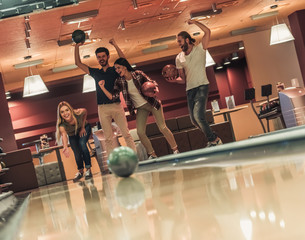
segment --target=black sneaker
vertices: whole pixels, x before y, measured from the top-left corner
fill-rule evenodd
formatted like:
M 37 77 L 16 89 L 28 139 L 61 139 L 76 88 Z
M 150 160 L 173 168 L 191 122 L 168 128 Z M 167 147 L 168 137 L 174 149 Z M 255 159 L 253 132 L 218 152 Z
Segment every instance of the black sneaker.
M 78 181 L 83 177 L 83 173 L 79 172 L 77 172 L 73 180 L 73 182 L 77 182 Z
M 92 173 L 90 169 L 89 169 L 85 172 L 84 177 L 85 175 L 85 180 L 91 179 L 92 177 Z

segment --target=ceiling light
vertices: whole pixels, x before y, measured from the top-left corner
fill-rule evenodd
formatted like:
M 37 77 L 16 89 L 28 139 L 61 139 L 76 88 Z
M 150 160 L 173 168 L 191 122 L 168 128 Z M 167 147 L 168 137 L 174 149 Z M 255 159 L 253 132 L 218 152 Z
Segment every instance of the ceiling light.
M 34 75 L 32 76 L 26 77 L 24 81 L 23 97 L 28 97 L 38 95 L 44 93 L 49 92 L 45 84 L 40 76 L 41 75 Z
M 206 50 L 206 65 L 204 66 L 208 67 L 216 64 L 209 52 L 210 51 Z
M 232 55 L 232 56 L 231 60 L 235 60 L 239 59 L 238 53 L 237 52 L 233 52 Z
M 84 93 L 96 91 L 96 85 L 95 81 L 93 77 L 87 74 L 85 76 L 84 74 L 83 83 L 83 89 L 82 93 Z
M 125 30 L 126 29 L 124 21 L 125 20 L 121 21 L 118 27 L 118 29 L 120 29 Z
M 196 19 L 194 20 L 203 19 L 210 17 L 214 15 L 220 14 L 222 11 L 222 9 L 217 9 L 217 10 L 215 13 L 212 9 L 210 10 L 202 11 L 198 12 L 194 12 L 190 14 L 190 18 L 193 20 Z
M 239 50 L 241 50 L 245 49 L 244 44 L 243 42 L 239 42 Z
M 145 54 L 161 51 L 167 49 L 168 49 L 168 45 L 161 45 L 153 47 L 142 49 L 142 52 Z
M 23 57 L 25 59 L 23 60 L 28 60 L 32 58 L 32 56 L 31 55 L 28 55 Z
M 25 30 L 29 32 L 30 30 L 31 32 L 31 28 L 30 25 L 28 21 L 27 20 L 24 24 L 25 26 Z
M 28 30 L 27 32 L 25 29 L 25 33 L 26 39 L 29 39 L 30 38 L 30 34 Z
M 52 69 L 52 72 L 55 73 L 66 71 L 74 69 L 75 69 L 78 67 L 74 64 L 70 64 L 72 65 L 68 65 L 60 67 L 56 67 Z
M 212 3 L 212 8 L 213 12 L 217 12 L 216 4 L 214 3 Z
M 10 92 L 5 92 L 6 98 L 7 99 L 11 99 L 11 95 Z
M 14 65 L 14 67 L 15 69 L 19 69 L 33 66 L 38 65 L 43 63 L 43 59 L 37 59 L 39 60 L 28 61 L 23 63 L 17 64 Z
M 265 18 L 278 15 L 279 12 L 277 11 L 270 11 L 272 12 L 268 12 L 260 14 L 251 15 L 250 17 L 252 20 L 256 20 Z
M 138 9 L 138 7 L 137 0 L 132 0 L 133 5 L 134 9 Z
M 76 23 L 85 22 L 83 21 L 88 21 L 89 19 L 97 16 L 99 12 L 98 10 L 90 10 L 92 11 L 83 12 L 69 15 L 63 16 L 61 18 L 63 23 L 71 24 Z
M 159 44 L 165 42 L 172 41 L 176 40 L 176 35 L 173 35 L 169 36 L 161 38 L 150 40 L 151 45 Z
M 223 69 L 223 65 L 222 65 L 219 63 L 217 63 L 216 68 L 218 70 Z
M 250 27 L 244 28 L 241 29 L 238 29 L 231 31 L 231 36 L 234 36 L 248 33 L 253 32 L 256 30 L 256 27 L 254 26 Z
M 290 41 L 295 40 L 293 36 L 285 23 L 281 24 L 278 24 L 271 27 L 271 34 L 270 41 L 270 45 L 273 45 L 282 43 Z
M 225 58 L 224 65 L 227 65 L 231 63 L 229 59 L 230 58 Z
M 31 48 L 30 44 L 29 39 L 25 39 L 25 41 L 27 49 L 30 49 Z

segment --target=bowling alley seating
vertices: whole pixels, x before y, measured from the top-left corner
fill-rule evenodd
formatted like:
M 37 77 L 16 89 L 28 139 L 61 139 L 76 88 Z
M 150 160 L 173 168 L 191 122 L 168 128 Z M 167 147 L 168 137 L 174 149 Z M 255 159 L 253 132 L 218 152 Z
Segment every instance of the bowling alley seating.
M 180 152 L 184 152 L 188 151 L 202 148 L 206 147 L 208 141 L 203 133 L 197 128 L 193 125 L 190 119 L 190 115 L 186 115 L 170 119 L 166 119 L 166 123 L 168 128 L 173 132 L 175 138 Z M 160 132 L 156 123 L 147 124 L 146 133 L 150 140 L 157 155 L 162 156 L 172 154 L 172 151 L 165 138 Z M 233 138 L 231 128 L 229 122 L 214 123 L 214 118 L 211 110 L 206 110 L 206 116 L 207 120 L 213 130 L 217 133 L 224 143 L 233 142 Z
M 48 163 L 44 163 L 40 165 L 35 166 L 36 175 L 39 187 L 40 186 L 42 186 L 54 183 L 60 182 L 63 180 L 61 175 L 58 162 L 50 162 Z
M 13 184 L 9 186 L 8 185 L 8 189 L 14 192 L 18 192 L 33 189 L 38 187 L 38 184 L 35 170 L 30 149 L 31 148 L 24 148 L 26 149 L 21 149 L 9 152 L 4 155 L 1 161 L 3 161 L 6 166 L 9 170 L 4 175 L 0 176 L 0 181 L 7 183 L 11 182 Z

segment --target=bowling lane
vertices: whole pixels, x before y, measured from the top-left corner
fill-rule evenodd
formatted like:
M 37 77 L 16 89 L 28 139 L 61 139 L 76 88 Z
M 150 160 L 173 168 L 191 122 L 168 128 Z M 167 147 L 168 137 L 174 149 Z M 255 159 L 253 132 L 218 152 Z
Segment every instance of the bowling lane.
M 269 135 L 213 148 L 158 159 L 158 163 L 141 165 L 136 173 L 129 178 L 119 178 L 112 175 L 95 175 L 93 180 L 57 184 L 42 188 L 32 193 L 27 211 L 18 235 L 17 239 L 110 239 L 201 239 L 258 239 L 262 240 L 279 239 L 304 239 L 305 231 L 303 224 L 305 220 L 305 193 L 304 189 L 305 179 L 304 128 L 298 128 L 287 132 Z

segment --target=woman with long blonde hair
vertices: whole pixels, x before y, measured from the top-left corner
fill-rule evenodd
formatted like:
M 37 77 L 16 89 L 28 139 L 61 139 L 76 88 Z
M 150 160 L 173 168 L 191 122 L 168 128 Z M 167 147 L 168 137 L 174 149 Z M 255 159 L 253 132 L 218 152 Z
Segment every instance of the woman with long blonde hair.
M 85 180 L 92 177 L 91 168 L 91 160 L 89 151 L 87 145 L 87 143 L 91 133 L 91 127 L 87 120 L 87 111 L 85 108 L 73 109 L 69 103 L 63 101 L 59 103 L 57 110 L 56 138 L 57 144 L 59 144 L 62 139 L 63 149 L 63 153 L 65 157 L 69 157 L 70 155 L 68 147 L 68 140 L 73 151 L 75 158 L 78 170 L 73 181 L 77 181 L 85 175 Z M 84 175 L 84 164 L 86 169 L 86 171 Z

